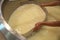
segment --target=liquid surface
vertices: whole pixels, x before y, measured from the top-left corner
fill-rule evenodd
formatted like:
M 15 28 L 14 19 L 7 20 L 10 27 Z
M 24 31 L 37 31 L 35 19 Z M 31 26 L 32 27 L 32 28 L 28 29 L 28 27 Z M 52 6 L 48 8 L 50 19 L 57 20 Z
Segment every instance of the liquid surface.
M 39 31 L 34 35 L 30 37 L 28 37 L 28 40 L 60 40 L 60 27 L 56 26 L 58 27 L 48 26 L 43 26 L 41 30 L 40 28 L 40 31 Z M 47 21 L 50 21 L 48 22 L 52 21 L 50 22 L 55 21 L 56 21 L 60 20 L 60 6 L 52 6 L 50 7 L 44 7 L 46 8 L 48 12 Z
M 9 21 L 8 22 L 11 27 L 16 31 L 17 31 L 17 33 L 21 34 L 25 34 L 31 30 L 35 27 L 35 23 L 44 21 L 45 19 L 45 15 L 46 17 L 45 13 L 40 6 L 33 4 L 25 4 L 25 5 L 18 7 L 13 13 L 9 19 Z

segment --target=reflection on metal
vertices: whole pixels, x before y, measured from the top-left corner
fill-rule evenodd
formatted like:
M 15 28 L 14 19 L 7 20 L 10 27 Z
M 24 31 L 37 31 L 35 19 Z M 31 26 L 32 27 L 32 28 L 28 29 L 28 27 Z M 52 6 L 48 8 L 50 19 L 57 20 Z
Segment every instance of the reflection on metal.
M 7 40 L 26 40 L 26 38 L 21 35 L 19 35 L 13 30 L 11 29 L 13 28 L 9 28 L 11 27 L 7 24 L 2 15 L 2 11 L 1 10 L 2 4 L 4 0 L 0 0 L 0 31 L 3 33 Z

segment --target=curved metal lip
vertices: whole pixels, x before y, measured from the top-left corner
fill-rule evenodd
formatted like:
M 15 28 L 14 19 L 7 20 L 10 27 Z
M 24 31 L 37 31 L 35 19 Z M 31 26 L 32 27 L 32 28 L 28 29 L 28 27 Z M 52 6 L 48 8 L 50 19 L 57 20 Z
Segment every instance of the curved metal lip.
M 21 38 L 26 40 L 24 36 L 20 35 L 18 35 L 18 33 L 13 30 L 7 23 L 3 17 L 2 12 L 2 8 L 1 10 L 2 6 L 2 5 L 4 1 L 5 0 L 1 0 L 0 3 L 0 17 L 1 23 L 5 26 L 3 27 L 7 29 L 6 30 L 18 38 L 21 39 Z
M 1 10 L 0 14 L 2 22 L 7 30 L 13 34 L 14 34 L 14 31 L 12 29 L 7 23 L 3 17 L 2 12 Z M 4 1 L 4 0 L 2 0 L 1 3 L 1 7 L 2 9 L 2 5 Z

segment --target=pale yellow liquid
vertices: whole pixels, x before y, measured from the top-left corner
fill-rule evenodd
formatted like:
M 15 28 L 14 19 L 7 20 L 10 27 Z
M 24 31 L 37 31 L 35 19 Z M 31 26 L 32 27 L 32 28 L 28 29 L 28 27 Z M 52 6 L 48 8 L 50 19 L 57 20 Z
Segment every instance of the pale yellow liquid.
M 43 26 L 40 30 L 39 32 L 38 32 L 34 35 L 28 38 L 28 40 L 60 40 L 60 27 L 47 26 Z M 60 6 L 49 6 L 51 7 L 47 6 L 49 7 L 45 7 L 48 12 L 47 19 L 47 21 L 51 22 L 49 21 L 53 22 L 51 21 L 56 21 L 60 20 Z
M 9 22 L 9 24 L 16 32 L 20 34 L 24 34 L 28 32 L 34 28 L 36 23 L 39 22 L 41 22 L 45 20 L 45 15 L 46 17 L 45 13 L 40 6 L 33 4 L 25 4 L 25 5 L 18 7 L 13 13 L 10 18 L 8 24 Z

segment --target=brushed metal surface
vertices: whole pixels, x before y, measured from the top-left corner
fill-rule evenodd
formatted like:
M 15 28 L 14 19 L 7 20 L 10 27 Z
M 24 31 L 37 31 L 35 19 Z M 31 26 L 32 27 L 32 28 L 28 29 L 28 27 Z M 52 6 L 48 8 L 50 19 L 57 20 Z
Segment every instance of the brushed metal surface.
M 21 35 L 18 35 L 14 30 L 13 31 L 11 27 L 10 29 L 10 27 L 6 22 L 2 15 L 2 5 L 4 0 L 0 0 L 0 30 L 4 36 L 5 36 L 6 40 L 26 40 L 26 38 Z

